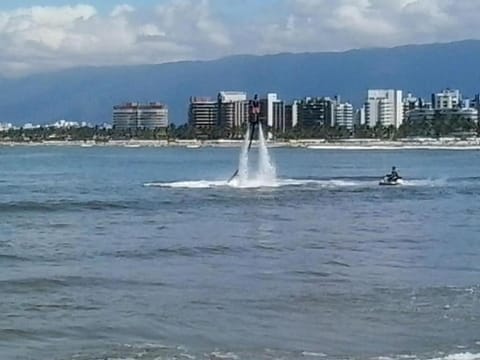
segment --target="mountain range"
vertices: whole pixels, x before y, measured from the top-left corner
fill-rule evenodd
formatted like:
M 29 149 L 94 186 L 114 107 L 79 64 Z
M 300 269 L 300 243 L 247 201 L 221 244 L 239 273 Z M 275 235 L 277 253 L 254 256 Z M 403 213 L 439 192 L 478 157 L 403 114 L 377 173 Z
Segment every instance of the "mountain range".
M 179 125 L 187 120 L 189 96 L 215 96 L 219 90 L 247 91 L 249 95 L 275 92 L 286 101 L 307 96 L 329 96 L 340 95 L 343 100 L 350 101 L 357 107 L 363 102 L 368 88 L 397 88 L 425 97 L 444 88 L 459 88 L 467 96 L 473 96 L 480 88 L 480 40 L 466 40 L 452 43 L 401 46 L 393 48 L 376 48 L 353 50 L 343 52 L 289 53 L 260 56 L 243 55 L 227 57 L 210 61 L 189 61 L 153 65 L 74 68 L 56 72 L 36 74 L 20 78 L 0 78 L 0 122 L 45 124 L 58 120 L 85 121 L 96 124 L 111 122 L 112 105 L 129 101 L 149 102 L 157 101 L 166 103 L 170 110 L 170 121 Z

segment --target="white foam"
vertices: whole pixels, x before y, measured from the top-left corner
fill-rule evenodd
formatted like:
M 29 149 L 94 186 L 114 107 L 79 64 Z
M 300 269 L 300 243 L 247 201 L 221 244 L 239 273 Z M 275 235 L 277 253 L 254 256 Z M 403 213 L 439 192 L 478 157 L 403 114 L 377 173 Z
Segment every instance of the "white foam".
M 319 187 L 328 188 L 353 187 L 356 186 L 367 185 L 370 183 L 353 181 L 337 180 L 323 180 L 301 179 L 276 179 L 273 181 L 267 180 L 263 178 L 255 178 L 244 181 L 236 178 L 230 182 L 223 180 L 216 181 L 212 180 L 185 181 L 148 183 L 143 186 L 150 187 L 177 188 L 184 189 L 198 189 L 219 188 L 224 187 L 242 189 L 270 188 L 289 187 L 298 187 L 302 186 L 315 185 Z
M 188 354 L 184 353 L 181 353 L 180 356 L 181 357 L 191 360 L 195 360 L 197 358 L 193 355 Z
M 228 182 L 226 181 L 197 180 L 199 181 L 188 181 L 168 182 L 148 183 L 143 186 L 150 187 L 155 187 L 176 188 L 199 189 L 202 189 L 215 187 L 228 186 Z
M 451 354 L 444 357 L 429 359 L 432 360 L 480 360 L 480 353 L 475 353 L 465 352 L 463 353 Z
M 237 176 L 232 181 L 222 180 L 209 180 L 205 179 L 199 180 L 180 181 L 168 182 L 155 182 L 143 184 L 146 187 L 160 187 L 167 188 L 190 189 L 227 188 L 245 189 L 266 188 L 294 187 L 309 186 L 314 186 L 324 188 L 363 187 L 371 187 L 373 188 L 378 186 L 378 180 L 352 180 L 330 179 L 321 180 L 319 179 L 295 179 L 289 178 L 285 179 L 277 178 L 273 179 L 269 177 L 257 176 L 246 179 Z M 419 179 L 415 180 L 403 180 L 401 186 L 414 187 L 441 187 L 447 185 L 447 180 L 443 179 Z
M 323 353 L 319 353 L 313 352 L 304 351 L 303 353 L 302 351 L 302 356 L 309 357 L 326 357 L 327 355 Z
M 235 354 L 231 352 L 224 353 L 217 351 L 215 352 L 213 352 L 210 354 L 213 359 L 228 359 L 237 360 L 239 357 Z
M 427 179 L 407 180 L 403 179 L 403 181 L 402 185 L 409 186 L 417 186 L 428 187 L 445 186 L 447 182 L 445 179 Z

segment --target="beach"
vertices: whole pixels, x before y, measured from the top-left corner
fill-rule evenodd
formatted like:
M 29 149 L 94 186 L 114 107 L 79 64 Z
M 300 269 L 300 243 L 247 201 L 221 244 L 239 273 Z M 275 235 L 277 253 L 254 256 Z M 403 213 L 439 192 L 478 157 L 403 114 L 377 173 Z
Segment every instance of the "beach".
M 413 138 L 397 140 L 361 139 L 328 140 L 320 139 L 278 140 L 271 140 L 267 141 L 268 147 L 273 148 L 281 147 L 298 148 L 305 148 L 319 150 L 325 149 L 338 150 L 368 150 L 411 149 L 421 149 L 480 150 L 480 138 L 475 138 L 461 139 L 452 137 L 435 139 L 431 138 Z M 243 140 L 232 140 L 228 139 L 210 140 L 111 140 L 106 142 L 86 141 L 59 141 L 23 142 L 0 141 L 0 146 L 64 146 L 95 147 L 128 147 L 132 148 L 147 147 L 181 147 L 193 149 L 209 147 L 228 148 L 234 148 L 241 147 Z M 252 146 L 257 146 L 258 142 L 254 141 Z

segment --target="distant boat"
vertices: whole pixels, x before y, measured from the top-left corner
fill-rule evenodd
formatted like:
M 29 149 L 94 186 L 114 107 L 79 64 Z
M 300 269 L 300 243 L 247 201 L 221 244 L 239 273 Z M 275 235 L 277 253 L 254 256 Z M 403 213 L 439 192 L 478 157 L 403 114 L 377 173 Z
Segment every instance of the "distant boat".
M 186 148 L 192 149 L 196 149 L 200 148 L 200 145 L 187 145 Z
M 138 144 L 125 144 L 124 147 L 133 148 L 139 148 L 142 147 Z

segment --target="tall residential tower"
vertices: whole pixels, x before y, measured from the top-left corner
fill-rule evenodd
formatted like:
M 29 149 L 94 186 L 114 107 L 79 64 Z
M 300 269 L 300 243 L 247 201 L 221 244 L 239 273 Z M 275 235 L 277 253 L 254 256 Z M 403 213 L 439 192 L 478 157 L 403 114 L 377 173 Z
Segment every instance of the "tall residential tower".
M 366 122 L 369 127 L 373 127 L 377 125 L 381 125 L 386 127 L 393 126 L 398 129 L 403 123 L 403 110 L 402 91 L 390 89 L 386 90 L 382 89 L 376 89 L 374 90 L 368 90 L 367 99 L 365 105 L 365 114 Z

